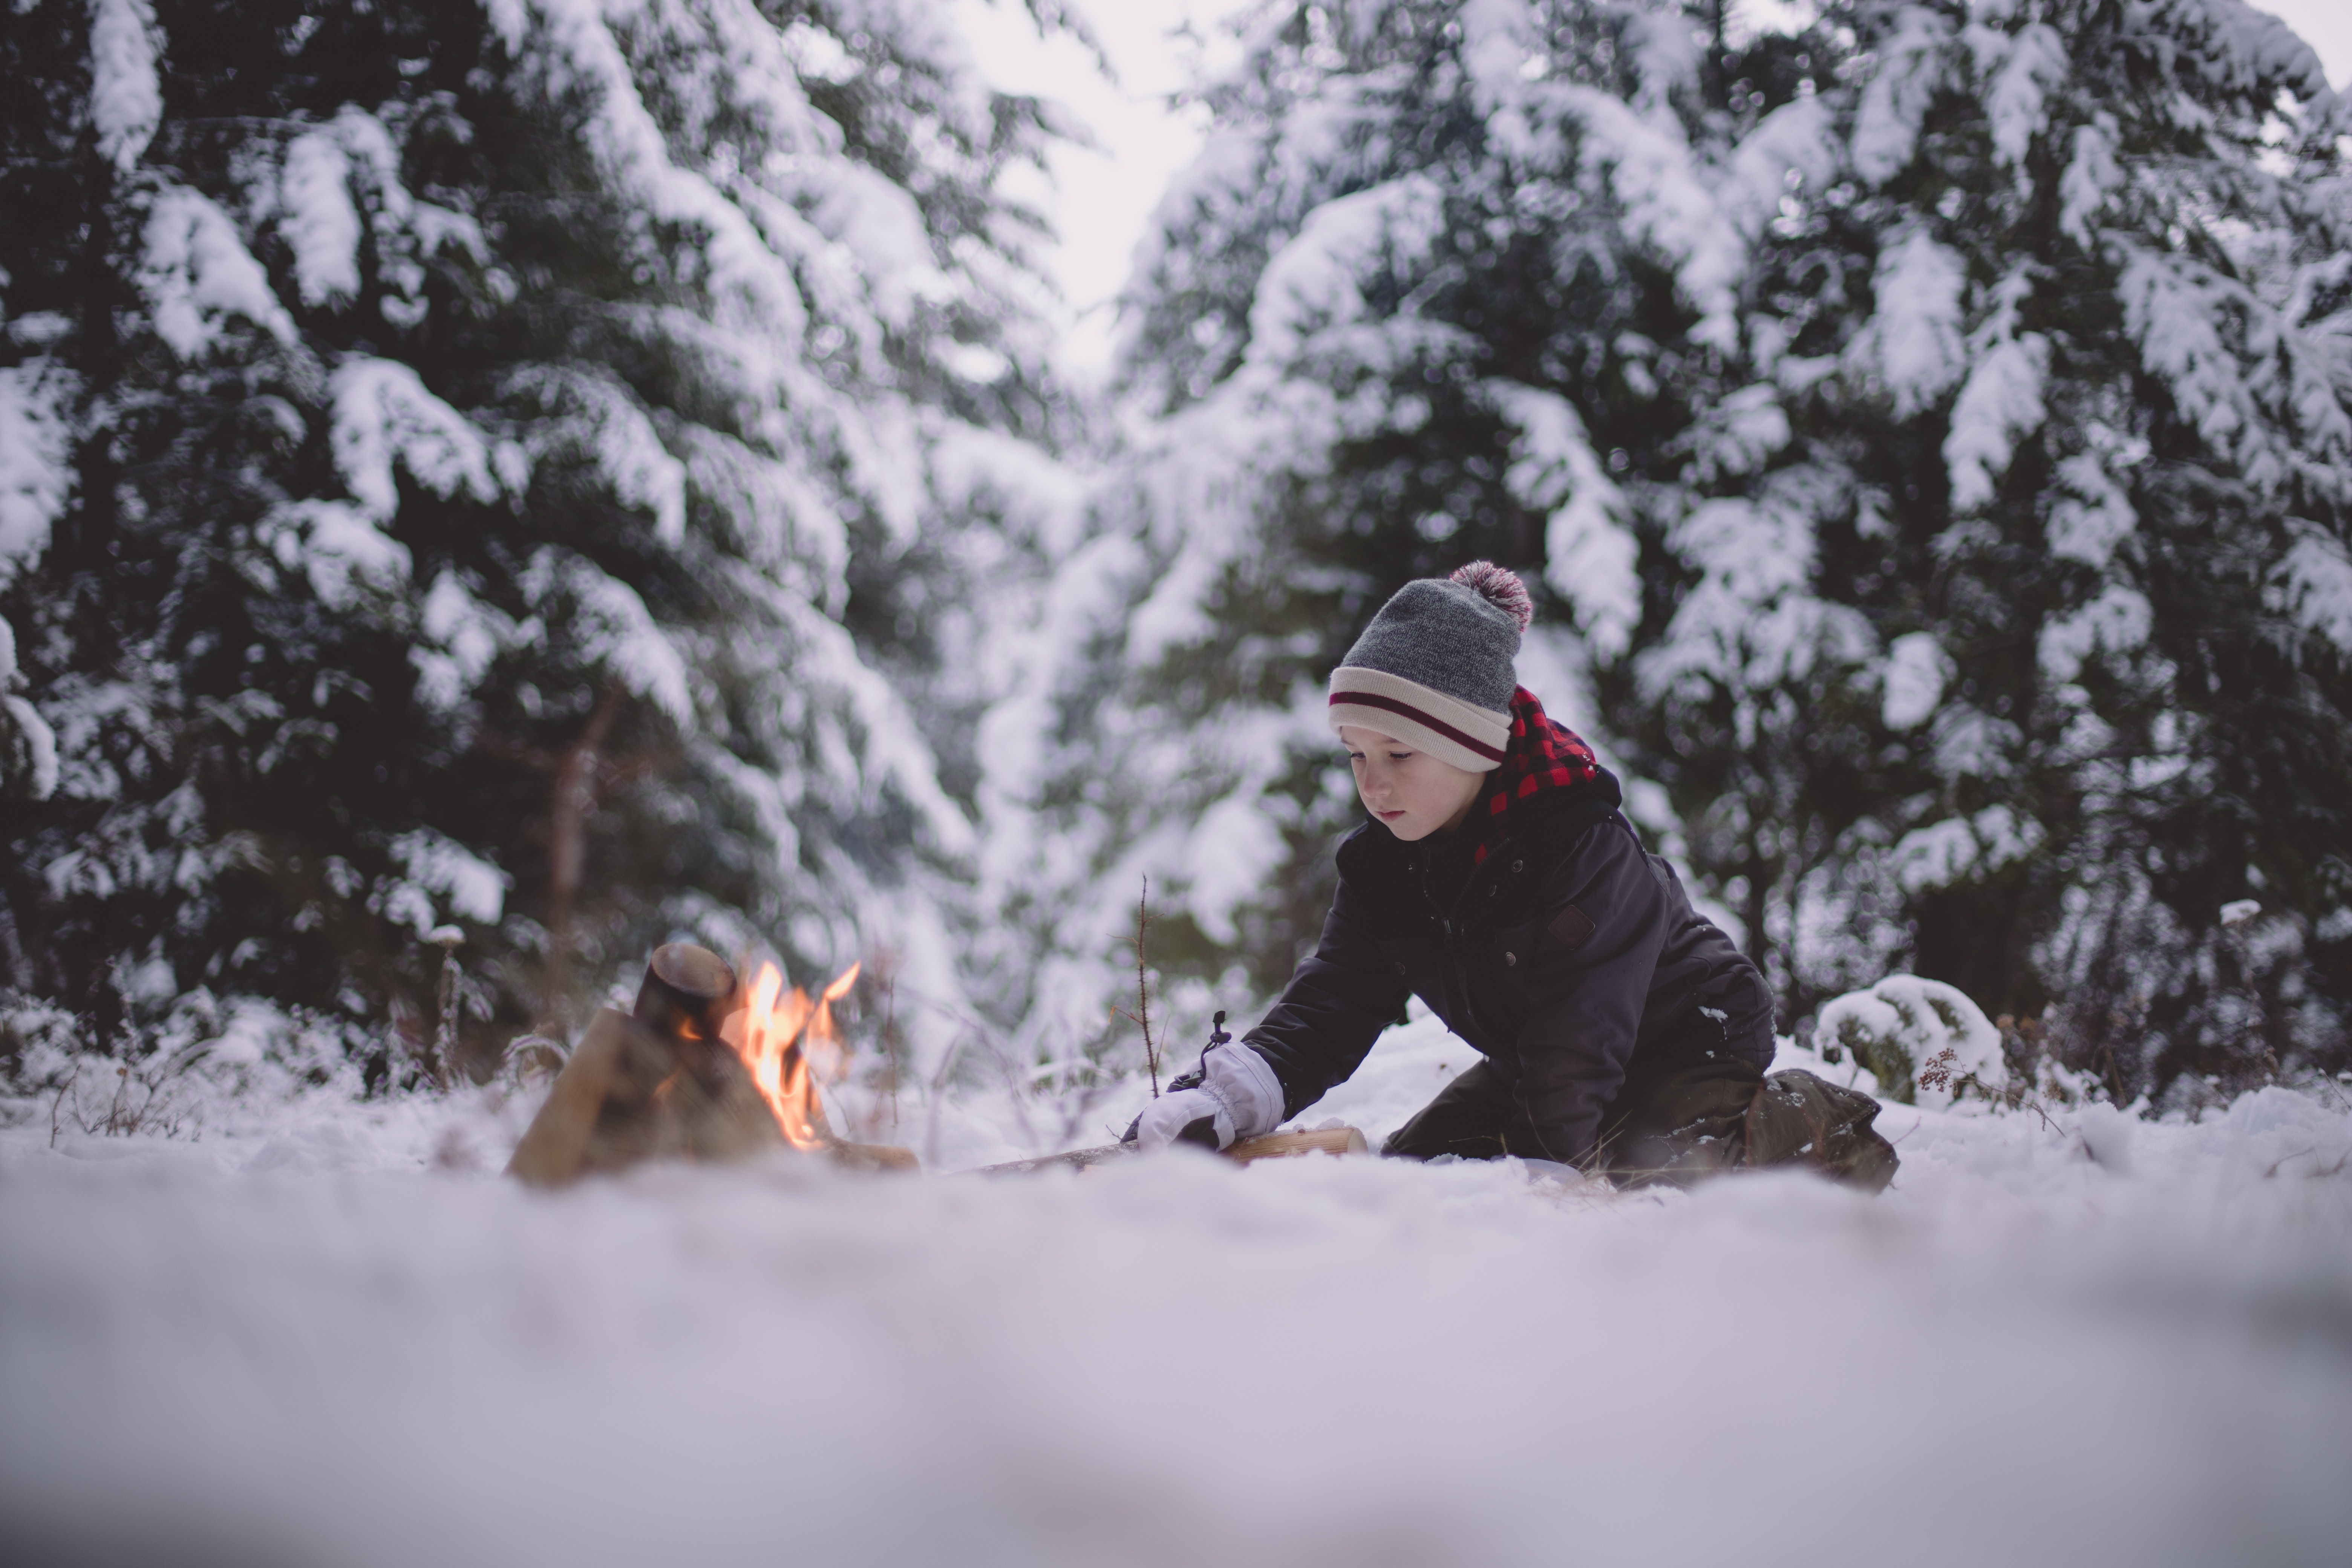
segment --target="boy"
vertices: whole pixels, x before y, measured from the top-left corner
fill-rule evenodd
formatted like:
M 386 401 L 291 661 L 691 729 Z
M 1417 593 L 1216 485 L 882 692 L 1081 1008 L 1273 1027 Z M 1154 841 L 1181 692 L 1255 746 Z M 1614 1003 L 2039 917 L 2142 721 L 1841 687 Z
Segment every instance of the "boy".
M 1381 610 L 1331 678 L 1328 710 L 1371 818 L 1339 847 L 1339 887 L 1317 952 L 1301 965 L 1276 1006 L 1240 1043 L 1219 1045 L 1141 1114 L 1131 1135 L 1146 1150 L 1181 1140 L 1219 1147 L 1271 1131 L 1349 1077 L 1414 994 L 1483 1057 L 1390 1139 L 1382 1152 L 1405 1158 L 1519 1156 L 1571 1164 L 1633 1184 L 1798 1156 L 1878 1188 L 1893 1174 L 1893 1151 L 1867 1129 L 1876 1102 L 1803 1073 L 1764 1078 L 1774 1051 L 1770 997 L 1755 965 L 1693 907 L 1670 866 L 1644 851 L 1622 813 L 1618 782 L 1516 681 L 1515 659 L 1533 604 L 1517 575 L 1481 561 L 1443 578 L 1410 582 Z

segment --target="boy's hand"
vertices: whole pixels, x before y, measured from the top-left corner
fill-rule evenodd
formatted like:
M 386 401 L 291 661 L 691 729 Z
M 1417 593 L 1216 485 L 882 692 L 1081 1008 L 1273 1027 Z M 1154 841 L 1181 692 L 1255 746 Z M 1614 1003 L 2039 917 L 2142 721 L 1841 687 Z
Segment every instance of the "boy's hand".
M 1179 1142 L 1193 1143 L 1213 1151 L 1227 1148 L 1238 1137 L 1230 1109 L 1205 1089 L 1196 1088 L 1165 1094 L 1146 1107 L 1130 1132 L 1139 1150 L 1148 1152 Z
M 1202 1055 L 1201 1085 L 1163 1095 L 1147 1107 L 1129 1131 L 1129 1140 L 1146 1152 L 1181 1141 L 1213 1150 L 1226 1149 L 1238 1140 L 1271 1131 L 1281 1121 L 1285 1101 L 1281 1085 L 1265 1059 L 1245 1046 L 1216 1045 Z

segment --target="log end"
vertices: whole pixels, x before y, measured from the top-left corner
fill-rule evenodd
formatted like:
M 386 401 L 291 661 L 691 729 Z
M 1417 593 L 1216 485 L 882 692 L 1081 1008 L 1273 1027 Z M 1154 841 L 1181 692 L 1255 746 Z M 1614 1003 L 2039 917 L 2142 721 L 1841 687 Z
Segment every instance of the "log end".
M 660 1035 L 717 1040 L 729 1016 L 736 1006 L 740 981 L 734 968 L 709 949 L 678 942 L 657 948 L 648 963 L 631 1013 L 638 1021 Z

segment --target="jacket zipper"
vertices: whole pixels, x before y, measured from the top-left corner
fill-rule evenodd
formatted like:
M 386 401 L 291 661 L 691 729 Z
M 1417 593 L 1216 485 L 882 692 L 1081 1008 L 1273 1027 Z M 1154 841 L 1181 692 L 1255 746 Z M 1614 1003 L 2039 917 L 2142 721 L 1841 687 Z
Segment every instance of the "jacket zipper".
M 1499 864 L 1502 853 L 1513 841 L 1508 834 L 1497 843 L 1483 863 L 1473 867 L 1450 910 L 1441 910 L 1429 883 L 1431 854 L 1424 847 L 1417 858 L 1423 900 L 1439 926 L 1445 962 L 1441 968 L 1441 982 L 1449 995 L 1454 992 L 1455 974 L 1459 968 L 1457 941 L 1462 927 L 1455 918 L 1461 912 L 1486 864 Z M 1465 982 L 1459 996 L 1460 1008 L 1466 1022 L 1482 1035 L 1488 1033 L 1478 1018 Z

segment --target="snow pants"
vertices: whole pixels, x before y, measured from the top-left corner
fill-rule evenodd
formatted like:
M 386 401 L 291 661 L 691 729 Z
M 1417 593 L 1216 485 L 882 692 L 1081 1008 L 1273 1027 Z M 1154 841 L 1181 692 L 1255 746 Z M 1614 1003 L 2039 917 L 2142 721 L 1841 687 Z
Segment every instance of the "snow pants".
M 1663 1182 L 1683 1185 L 1726 1170 L 1782 1165 L 1809 1168 L 1874 1192 L 1889 1184 L 1898 1163 L 1892 1146 L 1871 1128 L 1879 1104 L 1869 1097 L 1801 1070 L 1765 1075 L 1746 1060 L 1727 1057 L 1684 1064 L 1658 1073 L 1633 1072 L 1605 1113 L 1601 1142 L 1586 1167 L 1624 1187 Z M 1446 1154 L 1490 1160 L 1508 1153 L 1549 1158 L 1528 1135 L 1508 1078 L 1483 1060 L 1461 1074 L 1385 1143 L 1384 1155 L 1426 1160 Z

